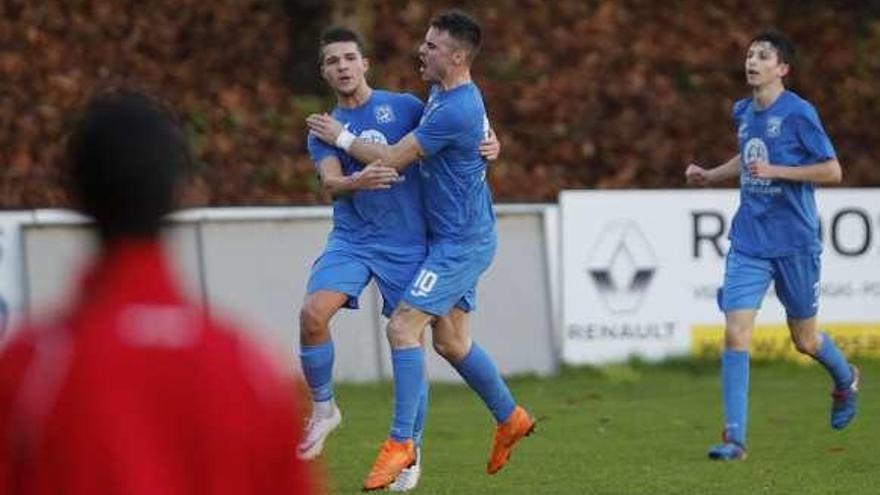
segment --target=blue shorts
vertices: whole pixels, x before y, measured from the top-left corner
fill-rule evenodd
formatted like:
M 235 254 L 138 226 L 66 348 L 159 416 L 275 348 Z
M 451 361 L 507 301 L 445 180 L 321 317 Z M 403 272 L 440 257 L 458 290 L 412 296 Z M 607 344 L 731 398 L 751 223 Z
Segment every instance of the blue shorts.
M 485 239 L 464 244 L 450 243 L 430 243 L 427 256 L 402 298 L 409 305 L 426 313 L 437 316 L 445 316 L 455 307 L 470 312 L 476 308 L 476 288 L 479 277 L 490 265 L 494 257 L 497 243 L 494 235 Z
M 727 256 L 724 283 L 718 294 L 718 305 L 723 312 L 744 309 L 759 309 L 772 279 L 777 296 L 784 307 L 788 318 L 795 319 L 807 319 L 816 315 L 818 311 L 819 282 L 821 265 L 819 253 L 813 253 L 775 258 L 762 258 L 750 256 L 732 249 Z
M 384 248 L 380 246 L 356 246 L 332 239 L 323 253 L 313 264 L 307 287 L 308 294 L 321 290 L 340 292 L 348 296 L 345 307 L 356 310 L 359 306 L 358 297 L 371 279 L 375 279 L 383 299 L 382 314 L 388 317 L 396 306 L 402 293 L 414 277 L 425 258 L 425 251 Z

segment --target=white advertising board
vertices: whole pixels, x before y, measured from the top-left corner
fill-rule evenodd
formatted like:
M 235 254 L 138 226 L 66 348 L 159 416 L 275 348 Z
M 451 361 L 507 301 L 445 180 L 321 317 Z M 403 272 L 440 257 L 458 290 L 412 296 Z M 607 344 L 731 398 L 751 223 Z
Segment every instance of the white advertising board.
M 33 217 L 32 212 L 16 211 L 2 211 L 0 215 L 0 340 L 8 330 L 19 324 L 24 311 L 23 304 L 21 258 L 21 225 L 31 221 Z
M 562 241 L 563 361 L 572 364 L 597 364 L 619 361 L 634 357 L 655 360 L 719 347 L 723 318 L 716 305 L 716 292 L 722 281 L 729 228 L 738 203 L 738 190 L 627 191 L 564 191 L 560 197 Z M 823 253 L 822 292 L 819 320 L 836 337 L 842 334 L 847 350 L 880 356 L 880 189 L 830 189 L 817 192 L 822 227 Z M 764 350 L 770 352 L 788 353 L 784 330 L 785 314 L 771 290 L 758 316 L 755 342 L 769 336 L 781 342 Z

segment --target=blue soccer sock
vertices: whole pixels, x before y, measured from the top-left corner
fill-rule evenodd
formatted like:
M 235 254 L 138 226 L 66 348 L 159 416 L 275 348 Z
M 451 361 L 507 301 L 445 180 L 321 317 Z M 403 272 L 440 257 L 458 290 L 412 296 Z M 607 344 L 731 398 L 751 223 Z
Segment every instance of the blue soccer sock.
M 426 376 L 421 387 L 417 412 L 414 424 L 414 440 L 416 447 L 420 447 L 422 443 L 426 419 L 429 394 L 429 383 Z
M 334 359 L 334 347 L 332 339 L 317 345 L 302 345 L 300 352 L 301 363 L 304 375 L 312 393 L 312 400 L 315 402 L 324 402 L 332 400 L 333 396 L 332 374 L 332 370 Z
M 473 342 L 470 350 L 463 360 L 453 365 L 466 382 L 482 399 L 498 423 L 505 421 L 515 409 L 516 404 L 509 390 L 491 359 L 477 343 Z
M 403 441 L 414 438 L 414 427 L 420 400 L 420 396 L 425 378 L 425 358 L 422 346 L 402 349 L 392 349 L 392 356 L 394 387 L 394 415 L 389 437 L 397 441 Z
M 853 379 L 852 369 L 844 356 L 827 333 L 822 332 L 818 335 L 820 340 L 817 352 L 814 359 L 823 365 L 832 377 L 836 390 L 845 389 L 851 386 Z
M 738 351 L 726 349 L 723 353 L 722 358 L 721 374 L 723 401 L 725 417 L 725 431 L 727 439 L 745 447 L 748 409 L 749 373 L 749 351 Z

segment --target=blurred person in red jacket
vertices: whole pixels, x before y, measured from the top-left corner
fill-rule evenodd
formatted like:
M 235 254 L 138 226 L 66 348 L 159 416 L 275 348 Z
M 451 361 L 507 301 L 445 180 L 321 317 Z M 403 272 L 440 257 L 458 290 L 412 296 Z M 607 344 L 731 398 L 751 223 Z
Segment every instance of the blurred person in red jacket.
M 13 334 L 0 351 L 0 494 L 276 494 L 310 493 L 311 485 L 305 465 L 294 456 L 301 429 L 294 381 L 270 356 L 229 325 L 209 318 L 204 310 L 186 300 L 173 278 L 160 243 L 160 219 L 173 208 L 176 184 L 189 160 L 188 144 L 168 111 L 145 95 L 119 91 L 96 96 L 76 126 L 67 148 L 71 184 L 83 212 L 95 219 L 101 249 L 67 310 Z

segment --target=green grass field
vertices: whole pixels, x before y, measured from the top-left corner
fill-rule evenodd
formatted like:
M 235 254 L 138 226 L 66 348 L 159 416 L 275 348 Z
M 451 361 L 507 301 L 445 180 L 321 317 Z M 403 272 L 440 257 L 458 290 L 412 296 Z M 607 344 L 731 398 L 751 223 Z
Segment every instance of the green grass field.
M 667 494 L 832 494 L 880 494 L 880 386 L 880 362 L 862 362 L 863 378 L 859 414 L 846 431 L 832 431 L 828 425 L 830 381 L 821 367 L 779 363 L 753 363 L 751 377 L 749 459 L 738 463 L 720 463 L 706 460 L 706 449 L 720 439 L 721 403 L 717 363 L 687 362 L 658 365 L 635 364 L 597 369 L 567 369 L 555 378 L 518 377 L 508 382 L 516 397 L 539 419 L 536 433 L 519 444 L 509 464 L 492 478 L 484 473 L 492 432 L 492 419 L 474 393 L 462 385 L 433 385 L 423 456 L 423 474 L 419 488 L 411 493 L 428 494 Z M 337 399 L 345 415 L 342 426 L 328 441 L 324 457 L 333 493 L 356 493 L 388 431 L 391 405 L 391 384 L 337 386 Z

